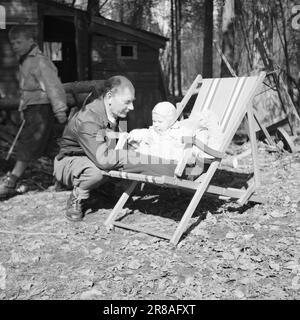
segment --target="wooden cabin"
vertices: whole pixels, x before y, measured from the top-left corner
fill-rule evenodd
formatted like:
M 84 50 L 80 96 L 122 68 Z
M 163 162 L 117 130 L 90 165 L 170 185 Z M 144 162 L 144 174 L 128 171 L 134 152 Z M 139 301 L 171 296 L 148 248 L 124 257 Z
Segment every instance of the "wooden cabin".
M 168 39 L 153 33 L 134 28 L 127 25 L 100 17 L 92 17 L 90 21 L 86 12 L 54 1 L 46 0 L 39 1 L 31 0 L 0 1 L 6 12 L 6 29 L 0 29 L 0 96 L 10 99 L 17 97 L 18 85 L 15 74 L 18 63 L 11 50 L 8 40 L 8 29 L 13 25 L 21 23 L 36 25 L 38 32 L 38 42 L 40 47 L 52 60 L 58 69 L 59 76 L 63 83 L 76 81 L 105 79 L 113 75 L 121 74 L 127 76 L 133 83 L 136 89 L 135 111 L 128 114 L 129 129 L 151 125 L 151 110 L 156 103 L 166 99 L 166 92 L 159 60 L 159 51 L 164 48 Z

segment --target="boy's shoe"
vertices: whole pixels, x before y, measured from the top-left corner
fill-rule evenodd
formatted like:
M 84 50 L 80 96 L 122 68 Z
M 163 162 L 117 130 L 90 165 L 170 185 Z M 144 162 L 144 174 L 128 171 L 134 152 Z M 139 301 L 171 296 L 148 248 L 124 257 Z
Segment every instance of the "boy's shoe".
M 73 192 L 71 192 L 71 194 L 67 202 L 67 206 L 65 215 L 67 219 L 74 222 L 81 221 L 83 220 L 84 214 L 84 208 L 86 201 L 86 199 L 80 199 L 75 196 Z
M 19 178 L 9 172 L 1 179 L 0 186 L 0 200 L 2 200 L 8 198 L 17 194 L 16 189 L 16 183 L 18 179 Z

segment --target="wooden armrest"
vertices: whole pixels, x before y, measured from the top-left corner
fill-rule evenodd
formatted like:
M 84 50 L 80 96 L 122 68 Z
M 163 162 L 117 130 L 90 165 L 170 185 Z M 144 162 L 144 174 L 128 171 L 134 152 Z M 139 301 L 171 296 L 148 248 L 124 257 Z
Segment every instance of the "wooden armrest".
M 178 163 L 175 169 L 175 176 L 180 177 L 181 177 L 185 168 L 187 164 L 187 162 L 191 154 L 191 148 L 187 143 L 183 152 L 183 156 L 181 160 Z
M 127 141 L 128 133 L 126 132 L 121 132 L 120 131 L 118 139 L 119 137 L 119 139 L 116 145 L 115 150 L 122 149 L 124 149 L 125 145 Z
M 205 144 L 201 141 L 195 137 L 193 139 L 193 144 L 195 145 L 201 150 L 207 154 L 216 158 L 221 159 L 225 156 L 225 153 L 214 149 Z

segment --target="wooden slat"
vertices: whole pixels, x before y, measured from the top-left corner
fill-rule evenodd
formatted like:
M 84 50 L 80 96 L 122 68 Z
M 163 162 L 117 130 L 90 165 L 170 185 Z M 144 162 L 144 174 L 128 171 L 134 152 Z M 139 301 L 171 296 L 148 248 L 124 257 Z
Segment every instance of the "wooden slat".
M 129 187 L 127 189 L 121 196 L 114 208 L 106 220 L 104 224 L 106 227 L 107 231 L 111 230 L 113 226 L 113 222 L 114 222 L 118 214 L 121 210 L 129 198 L 131 194 L 135 188 L 138 182 L 137 181 L 133 181 Z
M 219 163 L 215 162 L 210 165 L 210 166 L 206 174 L 204 181 L 200 184 L 193 197 L 189 204 L 189 205 L 184 214 L 178 225 L 178 226 L 172 237 L 170 241 L 172 244 L 177 245 L 182 235 L 185 231 L 188 223 L 193 214 L 201 199 L 204 193 L 208 186 L 210 181 L 214 174 L 217 168 Z
M 160 238 L 167 240 L 170 240 L 171 238 L 171 236 L 147 229 L 148 228 L 142 228 L 130 225 L 125 224 L 118 221 L 115 221 L 113 224 L 114 226 L 119 227 L 121 228 L 130 230 L 147 234 Z
M 112 177 L 124 179 L 129 180 L 133 180 L 142 182 L 146 182 L 159 185 L 161 186 L 165 186 L 185 189 L 196 190 L 199 184 L 198 182 L 177 178 L 178 177 L 162 176 L 159 177 L 155 176 L 150 176 L 141 174 L 131 173 L 121 174 L 121 172 L 119 171 L 110 171 L 108 172 L 104 172 L 104 174 Z
M 176 121 L 180 115 L 181 115 L 183 110 L 199 85 L 202 81 L 202 79 L 201 75 L 197 75 L 197 76 L 192 84 L 185 95 L 181 102 L 176 105 L 177 109 L 177 114 Z
M 216 195 L 230 198 L 237 199 L 241 198 L 245 193 L 245 190 L 238 189 L 232 188 L 227 188 L 211 185 L 209 185 L 206 191 L 206 193 L 213 195 Z M 260 203 L 261 203 L 265 202 L 263 198 L 258 196 L 252 195 L 249 199 L 249 201 Z
M 109 175 L 112 177 L 120 178 L 130 180 L 134 180 L 138 181 L 151 183 L 156 184 L 164 184 L 164 178 L 159 176 L 152 176 L 134 173 L 130 173 L 121 171 L 109 171 Z
M 184 151 L 183 150 L 183 155 L 181 159 L 179 161 L 175 169 L 175 174 L 177 177 L 181 177 L 187 164 L 187 162 L 192 153 L 191 154 L 192 150 L 190 147 L 186 147 Z
M 270 134 L 274 134 L 278 128 L 284 126 L 286 124 L 288 124 L 288 119 L 286 118 L 284 119 L 283 119 L 267 127 L 266 129 Z M 256 131 L 256 135 L 259 140 L 263 135 L 265 133 L 261 130 L 257 132 Z
M 264 125 L 262 125 L 261 120 L 260 122 L 259 117 L 257 112 L 253 107 L 253 113 L 256 121 L 258 125 L 263 132 L 269 144 L 269 145 L 274 146 L 275 146 L 275 143 L 271 137 L 269 133 Z
M 248 106 L 247 115 L 249 130 L 249 136 L 251 147 L 253 161 L 254 171 L 254 183 L 257 188 L 260 184 L 259 168 L 258 159 L 258 154 L 256 136 L 254 128 L 254 121 L 253 108 L 251 104 Z
M 253 181 L 251 184 L 244 193 L 238 200 L 237 203 L 242 206 L 246 203 L 252 194 L 254 193 L 255 189 L 255 184 Z

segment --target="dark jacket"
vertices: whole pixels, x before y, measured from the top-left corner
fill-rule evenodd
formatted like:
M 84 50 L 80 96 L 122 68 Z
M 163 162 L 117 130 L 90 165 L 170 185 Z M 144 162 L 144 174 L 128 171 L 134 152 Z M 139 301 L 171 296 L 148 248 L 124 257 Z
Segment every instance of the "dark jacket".
M 116 140 L 111 139 L 109 132 L 110 133 L 118 131 L 118 124 L 113 124 L 108 120 L 104 104 L 103 99 L 95 99 L 95 100 L 76 113 L 69 121 L 64 131 L 59 143 L 60 147 L 60 151 L 56 158 L 59 160 L 66 156 L 86 156 L 98 167 L 102 170 L 118 169 L 124 165 L 126 159 L 120 156 L 118 151 L 114 150 Z

